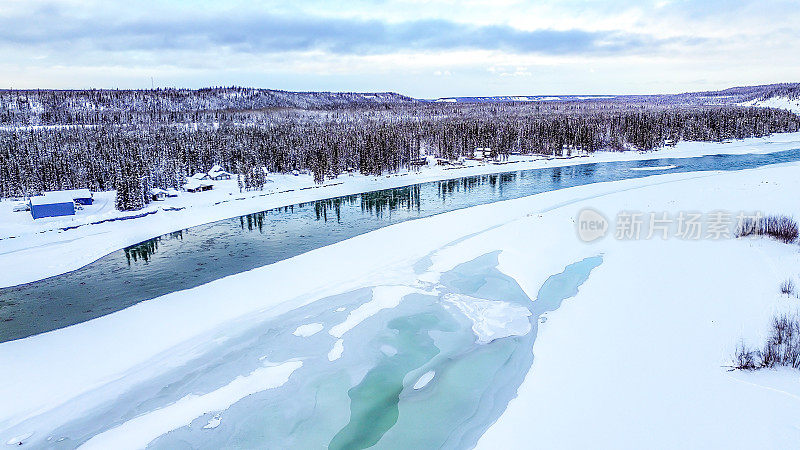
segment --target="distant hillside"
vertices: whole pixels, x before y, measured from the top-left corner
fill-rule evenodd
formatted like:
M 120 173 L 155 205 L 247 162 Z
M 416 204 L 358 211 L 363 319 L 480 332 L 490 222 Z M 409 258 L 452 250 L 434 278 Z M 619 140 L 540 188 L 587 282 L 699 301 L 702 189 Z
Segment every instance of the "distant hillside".
M 649 95 L 565 95 L 505 96 L 467 97 L 445 97 L 429 101 L 440 103 L 480 103 L 503 102 L 564 102 L 587 101 L 603 101 L 685 105 L 708 105 L 741 104 L 747 102 L 762 102 L 774 98 L 800 99 L 800 83 L 782 83 L 768 85 L 735 87 L 717 91 L 694 92 L 677 94 Z
M 320 108 L 331 108 L 354 105 L 406 103 L 415 102 L 412 98 L 391 92 L 373 93 L 326 92 L 293 92 L 265 89 L 231 87 L 227 88 L 209 88 L 196 90 L 184 89 L 130 90 L 0 90 L 0 114 L 46 115 L 52 113 L 116 112 L 120 111 L 133 112 L 173 112 L 239 110 L 253 110 L 282 107 L 309 109 Z
M 570 109 L 579 106 L 580 110 L 602 109 L 624 109 L 645 107 L 746 106 L 770 106 L 800 112 L 800 82 L 759 86 L 734 87 L 726 90 L 662 95 L 586 95 L 450 97 L 433 100 L 420 100 L 392 92 L 370 93 L 335 92 L 298 92 L 240 87 L 191 89 L 119 90 L 0 90 L 0 126 L 5 128 L 24 126 L 61 126 L 105 124 L 200 123 L 212 124 L 226 121 L 251 122 L 255 117 L 262 121 L 273 120 L 266 116 L 282 108 L 312 112 L 348 110 L 354 114 L 363 109 L 402 109 L 411 114 L 422 114 L 426 108 L 442 108 L 441 114 L 451 114 L 450 104 L 471 104 L 477 107 L 484 104 L 503 103 L 525 106 L 535 104 L 535 113 L 540 113 L 540 104 L 546 104 L 549 111 L 558 112 L 561 104 L 569 104 Z
M 728 96 L 741 97 L 747 100 L 764 100 L 776 97 L 782 97 L 794 99 L 800 98 L 800 83 L 782 83 L 778 84 L 751 86 L 735 87 L 719 91 L 703 92 L 697 94 L 711 96 Z
M 617 96 L 593 95 L 554 95 L 552 96 L 495 96 L 473 97 L 446 97 L 428 101 L 439 103 L 480 103 L 503 102 L 531 102 L 554 101 L 571 101 L 592 100 L 613 99 Z
M 489 148 L 490 157 L 501 160 L 511 154 L 534 154 L 560 157 L 606 150 L 651 150 L 681 141 L 720 141 L 800 131 L 800 116 L 785 110 L 739 106 L 742 102 L 775 102 L 793 93 L 791 85 L 732 90 L 727 93 L 699 93 L 664 96 L 582 96 L 513 98 L 507 103 L 492 103 L 488 100 L 470 103 L 424 102 L 395 94 L 301 93 L 242 88 L 187 90 L 123 91 L 0 91 L 4 102 L 0 111 L 0 198 L 27 196 L 49 190 L 88 188 L 97 191 L 117 189 L 117 207 L 121 210 L 141 209 L 151 188 L 181 188 L 187 177 L 216 165 L 240 176 L 242 189 L 264 189 L 265 173 L 309 171 L 318 183 L 354 170 L 367 175 L 380 175 L 419 166 L 422 154 L 454 162 L 473 155 L 476 148 Z

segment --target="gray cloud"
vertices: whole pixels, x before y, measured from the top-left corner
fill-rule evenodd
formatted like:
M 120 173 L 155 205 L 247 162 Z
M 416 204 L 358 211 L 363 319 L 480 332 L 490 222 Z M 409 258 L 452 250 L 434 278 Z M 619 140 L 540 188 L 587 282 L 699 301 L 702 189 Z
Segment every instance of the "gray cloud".
M 12 46 L 45 46 L 49 48 L 76 48 L 105 51 L 201 50 L 221 46 L 248 53 L 272 53 L 292 51 L 321 50 L 339 54 L 383 54 L 406 50 L 438 50 L 479 49 L 538 54 L 624 54 L 653 52 L 666 45 L 677 43 L 693 45 L 697 40 L 663 40 L 644 35 L 616 31 L 604 32 L 578 30 L 544 30 L 526 31 L 503 25 L 480 26 L 443 20 L 422 20 L 390 23 L 374 20 L 285 16 L 267 14 L 204 16 L 190 15 L 125 19 L 93 17 L 75 18 L 58 8 L 49 7 L 40 9 L 36 14 L 39 23 L 35 27 L 17 17 L 0 17 L 0 43 Z

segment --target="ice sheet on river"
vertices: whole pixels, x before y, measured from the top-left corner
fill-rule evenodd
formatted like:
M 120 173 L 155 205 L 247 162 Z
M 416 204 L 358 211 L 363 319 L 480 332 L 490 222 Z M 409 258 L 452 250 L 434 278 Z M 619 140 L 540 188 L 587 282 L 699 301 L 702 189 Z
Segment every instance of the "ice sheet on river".
M 194 360 L 123 390 L 118 398 L 86 403 L 81 399 L 13 427 L 14 437 L 30 431 L 37 446 L 46 442 L 62 448 L 128 448 L 222 447 L 229 445 L 253 446 L 356 448 L 396 446 L 457 448 L 473 445 L 482 432 L 500 415 L 530 367 L 536 319 L 529 309 L 533 304 L 512 278 L 497 270 L 499 252 L 489 252 L 441 273 L 439 283 L 414 282 L 414 286 L 384 285 L 367 287 L 329 296 L 256 325 L 199 347 Z M 287 361 L 276 365 L 267 361 Z
M 443 296 L 444 301 L 455 306 L 462 313 L 473 322 L 472 329 L 477 337 L 477 343 L 485 344 L 497 339 L 512 336 L 521 336 L 530 332 L 531 326 L 528 318 L 532 314 L 527 308 L 502 301 L 495 301 L 458 294 L 448 293 Z
M 649 284 L 659 271 L 649 270 L 650 279 L 636 277 L 644 256 L 611 239 L 592 247 L 576 240 L 572 219 L 588 197 L 593 207 L 614 205 L 646 181 L 633 181 L 558 192 L 406 223 L 267 267 L 148 302 L 89 323 L 0 345 L 0 361 L 14 361 L 1 370 L 0 398 L 9 399 L 0 410 L 0 442 L 25 435 L 28 447 L 74 448 L 121 425 L 174 404 L 191 395 L 204 396 L 263 366 L 265 361 L 303 361 L 283 386 L 245 396 L 222 412 L 210 411 L 150 442 L 151 448 L 224 447 L 338 448 L 383 447 L 422 448 L 469 448 L 493 422 L 490 433 L 513 442 L 486 448 L 519 447 L 519 433 L 529 437 L 524 446 L 548 432 L 557 442 L 579 422 L 582 429 L 594 427 L 598 433 L 584 436 L 588 440 L 614 427 L 624 433 L 636 419 L 655 424 L 656 431 L 671 438 L 683 412 L 703 420 L 697 412 L 674 409 L 673 404 L 704 407 L 693 399 L 713 384 L 696 384 L 695 373 L 726 374 L 716 359 L 702 358 L 703 363 L 681 366 L 686 383 L 676 385 L 694 396 L 671 395 L 669 405 L 616 395 L 632 387 L 613 362 L 658 364 L 661 352 L 619 352 L 633 344 L 650 348 L 647 340 L 634 339 L 659 328 L 662 350 L 674 347 L 674 324 L 687 318 Z M 741 207 L 740 175 L 706 173 L 689 182 L 672 175 L 654 177 L 639 195 L 642 204 L 669 205 L 673 198 L 690 198 L 687 208 L 704 207 L 702 189 L 731 200 L 716 207 Z M 443 298 L 450 293 L 528 308 L 531 331 L 477 345 L 472 321 Z M 772 207 L 771 199 L 797 191 L 797 164 L 751 174 L 745 187 L 761 194 L 743 206 Z M 293 333 L 303 324 L 320 323 L 325 331 L 348 321 L 349 313 L 374 300 L 376 287 L 407 286 L 408 292 L 391 300 L 392 306 L 374 309 L 338 338 L 324 331 L 300 339 Z M 586 355 L 590 372 L 574 370 L 574 353 L 562 352 L 565 341 L 580 349 L 600 334 L 614 342 Z M 539 379 L 562 388 L 548 390 L 578 400 L 530 401 L 529 380 Z M 720 287 L 693 275 L 693 285 L 706 287 L 717 303 L 696 302 L 695 308 L 729 312 L 729 296 L 713 295 Z M 716 315 L 706 314 L 691 322 L 701 337 L 715 336 L 733 344 L 735 332 L 721 334 L 708 325 Z M 646 396 L 673 378 L 667 369 L 667 377 L 637 377 L 634 390 Z M 551 345 L 549 355 L 537 344 L 537 362 L 530 373 L 533 340 L 544 329 Z M 743 410 L 716 410 L 727 417 L 710 437 L 728 437 L 731 421 Z M 556 355 L 570 370 L 548 378 L 543 362 Z M 683 243 L 708 250 L 713 255 L 742 241 Z M 764 415 L 768 391 L 748 391 L 755 412 Z M 602 261 L 603 269 L 588 284 L 584 294 L 560 307 Z M 677 244 L 655 267 L 664 271 L 681 259 Z M 608 401 L 583 410 L 585 398 L 598 395 L 598 385 Z M 636 308 L 649 325 L 627 324 L 629 310 Z M 327 358 L 337 341 L 343 343 L 333 363 Z M 777 183 L 763 183 L 764 173 L 780 175 Z M 740 438 L 753 428 L 737 427 L 732 435 Z M 693 261 L 694 273 L 706 274 L 700 261 Z M 624 303 L 613 303 L 620 289 L 626 292 Z M 545 326 L 540 323 L 541 316 L 557 309 Z M 676 336 L 692 346 L 694 334 Z M 604 367 L 606 375 L 598 384 L 595 371 Z M 347 264 L 329 264 L 347 254 Z M 515 406 L 523 404 L 524 414 L 514 415 Z M 498 429 L 511 416 L 520 420 Z M 758 246 L 754 250 L 774 251 L 778 247 Z M 408 240 L 398 247 L 397 232 Z M 569 373 L 574 384 L 560 382 Z M 720 420 L 705 414 L 712 426 Z M 521 243 L 518 236 L 538 237 Z M 604 311 L 609 301 L 619 308 Z M 617 276 L 608 279 L 609 266 Z
M 301 361 L 290 361 L 280 364 L 259 368 L 245 376 L 239 376 L 228 384 L 206 394 L 199 395 L 190 394 L 171 404 L 139 416 L 109 430 L 95 436 L 80 447 L 84 449 L 108 449 L 113 448 L 118 450 L 142 448 L 157 437 L 175 429 L 188 425 L 195 419 L 207 413 L 225 410 L 235 403 L 252 394 L 281 386 L 287 382 L 291 374 L 302 366 Z M 204 429 L 214 428 L 215 419 L 210 420 Z
M 343 251 L 356 252 L 367 261 L 376 238 L 371 236 L 241 276 L 272 286 L 269 293 L 241 287 L 228 279 L 149 304 L 58 333 L 78 339 L 78 332 L 104 331 L 119 317 L 154 318 L 141 312 L 169 306 L 172 313 L 183 312 L 198 320 L 216 320 L 217 326 L 145 360 L 116 376 L 85 384 L 68 399 L 0 421 L 0 437 L 5 439 L 33 432 L 28 443 L 65 448 L 114 442 L 131 434 L 134 445 L 170 449 L 183 446 L 214 448 L 229 446 L 262 447 L 267 443 L 282 448 L 365 448 L 371 446 L 467 448 L 500 416 L 530 369 L 540 313 L 556 308 L 564 296 L 554 295 L 555 302 L 533 301 L 515 279 L 499 270 L 500 251 L 493 240 L 483 237 L 479 221 L 458 221 L 459 211 L 447 221 L 453 224 L 442 235 L 418 233 L 410 254 L 398 253 L 374 275 L 346 284 L 339 278 L 324 278 L 336 269 L 318 271 L 323 282 L 306 278 L 292 284 L 289 269 L 303 263 L 310 268 Z M 276 388 L 238 390 L 239 394 L 220 396 L 264 369 L 264 361 L 286 361 L 298 364 Z M 197 306 L 203 290 L 252 301 L 253 305 L 228 303 L 212 318 Z M 437 253 L 446 248 L 455 250 L 456 258 L 449 267 L 431 267 Z M 524 211 L 494 207 L 502 211 L 485 220 L 490 223 L 524 216 Z M 112 376 L 120 358 L 132 356 L 118 352 L 98 366 Z M 44 335 L 12 347 L 18 350 L 48 343 L 51 337 Z M 253 306 L 270 304 L 258 294 L 287 299 L 285 304 L 259 310 Z M 160 341 L 144 340 L 139 334 L 142 355 Z M 296 300 L 287 295 L 308 290 L 308 283 L 317 283 L 311 293 Z M 431 225 L 409 222 L 403 228 L 427 230 Z M 469 246 L 476 241 L 489 246 L 477 252 Z M 153 320 L 141 321 L 142 330 L 153 330 Z M 183 333 L 186 329 L 172 326 L 169 333 Z M 587 274 L 593 265 L 577 267 Z M 233 306 L 250 313 L 236 315 Z

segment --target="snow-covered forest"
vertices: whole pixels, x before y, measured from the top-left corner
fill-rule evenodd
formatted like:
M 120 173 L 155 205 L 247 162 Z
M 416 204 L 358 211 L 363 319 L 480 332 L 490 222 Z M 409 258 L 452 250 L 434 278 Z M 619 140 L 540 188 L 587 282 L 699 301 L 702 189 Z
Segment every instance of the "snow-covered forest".
M 179 187 L 187 176 L 207 170 L 214 163 L 242 176 L 243 188 L 258 189 L 264 182 L 264 168 L 270 172 L 309 171 L 318 182 L 353 169 L 365 174 L 380 174 L 412 166 L 422 153 L 448 159 L 471 155 L 476 147 L 490 147 L 494 156 L 522 153 L 557 155 L 603 150 L 651 150 L 680 141 L 720 141 L 800 130 L 800 117 L 786 110 L 739 106 L 742 102 L 768 98 L 773 95 L 797 95 L 797 84 L 703 93 L 662 96 L 537 102 L 439 103 L 416 100 L 396 94 L 300 93 L 239 88 L 188 90 L 118 91 L 1 91 L 0 101 L 0 197 L 30 196 L 45 190 L 88 188 L 98 191 L 116 189 L 126 210 L 141 207 L 142 192 L 153 187 Z

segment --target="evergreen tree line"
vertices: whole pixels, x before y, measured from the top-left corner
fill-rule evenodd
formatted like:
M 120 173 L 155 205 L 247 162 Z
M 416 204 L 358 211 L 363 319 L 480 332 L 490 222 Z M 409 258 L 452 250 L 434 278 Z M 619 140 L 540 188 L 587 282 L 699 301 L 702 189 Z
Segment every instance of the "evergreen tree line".
M 30 126 L 177 123 L 209 123 L 252 119 L 252 111 L 278 110 L 281 114 L 293 109 L 323 111 L 350 111 L 354 108 L 377 111 L 402 109 L 411 110 L 415 114 L 425 114 L 431 111 L 436 114 L 447 114 L 463 106 L 422 101 L 394 93 L 294 92 L 233 86 L 206 88 L 197 90 L 172 88 L 143 90 L 0 90 L 0 126 Z M 630 95 L 578 100 L 535 102 L 535 110 L 579 109 L 594 108 L 603 109 L 635 106 L 639 107 L 659 105 L 672 106 L 733 105 L 765 100 L 775 97 L 793 99 L 800 97 L 800 82 L 768 85 L 736 87 L 719 91 L 663 95 Z
M 414 99 L 393 93 L 301 92 L 290 92 L 275 90 L 238 87 L 198 89 L 105 90 L 0 90 L 0 125 L 13 126 L 91 125 L 101 124 L 170 123 L 185 122 L 189 123 L 208 122 L 228 116 L 230 112 L 260 110 L 275 108 L 323 109 L 327 110 L 348 109 L 357 106 L 378 108 L 386 104 L 415 103 Z
M 187 176 L 208 170 L 215 163 L 240 176 L 243 189 L 260 188 L 264 183 L 264 168 L 270 172 L 308 171 L 319 182 L 352 169 L 372 176 L 409 167 L 422 153 L 448 159 L 471 155 L 476 147 L 490 147 L 495 157 L 514 153 L 558 155 L 605 150 L 650 150 L 682 140 L 718 141 L 800 130 L 800 117 L 784 110 L 727 106 L 709 107 L 631 107 L 602 103 L 561 103 L 557 104 L 469 104 L 447 105 L 423 104 L 326 110 L 277 110 L 250 112 L 177 113 L 184 121 L 196 114 L 202 121 L 190 123 L 171 123 L 168 117 L 150 117 L 149 125 L 100 122 L 83 126 L 47 127 L 11 127 L 0 130 L 0 197 L 31 196 L 45 190 L 81 188 L 118 191 L 117 206 L 122 210 L 140 209 L 148 199 L 144 192 L 151 187 L 180 188 Z

